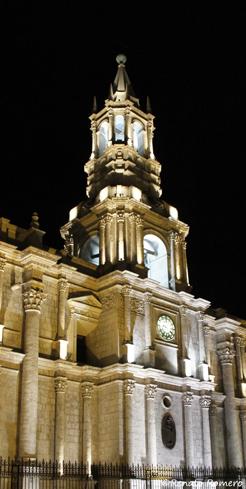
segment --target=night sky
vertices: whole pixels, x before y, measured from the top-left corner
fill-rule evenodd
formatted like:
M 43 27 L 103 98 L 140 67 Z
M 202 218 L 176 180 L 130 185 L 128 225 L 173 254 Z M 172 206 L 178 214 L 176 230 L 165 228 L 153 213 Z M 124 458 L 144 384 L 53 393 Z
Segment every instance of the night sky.
M 244 172 L 246 151 L 245 136 L 245 12 L 237 6 L 221 10 L 213 6 L 198 10 L 176 4 L 172 9 L 162 5 L 163 13 L 156 5 L 145 7 L 139 2 L 132 13 L 132 5 L 93 4 L 86 15 L 80 2 L 49 2 L 49 7 L 38 5 L 30 13 L 10 2 L 3 22 L 9 26 L 7 35 L 2 44 L 3 52 L 1 61 L 3 86 L 0 99 L 3 126 L 1 146 L 1 168 L 5 170 L 1 182 L 1 204 L 0 215 L 9 218 L 14 224 L 29 227 L 32 212 L 37 211 L 40 217 L 40 226 L 46 233 L 45 244 L 60 249 L 63 245 L 59 232 L 59 227 L 67 222 L 69 209 L 85 199 L 85 176 L 82 165 L 89 159 L 91 148 L 91 137 L 88 117 L 91 112 L 93 95 L 97 95 L 99 109 L 103 105 L 117 70 L 115 58 L 119 52 L 125 53 L 128 59 L 126 68 L 143 111 L 146 106 L 146 95 L 150 96 L 156 126 L 154 142 L 155 156 L 162 165 L 163 199 L 178 208 L 180 219 L 190 226 L 188 241 L 188 262 L 193 295 L 212 301 L 213 308 L 222 307 L 230 314 L 246 318 L 245 283 L 245 181 Z

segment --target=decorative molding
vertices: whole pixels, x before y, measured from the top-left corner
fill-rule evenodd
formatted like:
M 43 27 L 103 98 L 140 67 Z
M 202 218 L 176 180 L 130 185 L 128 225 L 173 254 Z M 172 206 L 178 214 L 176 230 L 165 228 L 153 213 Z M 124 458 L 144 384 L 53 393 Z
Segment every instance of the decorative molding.
M 156 395 L 157 391 L 157 385 L 153 384 L 149 384 L 145 386 L 145 394 L 147 399 L 154 399 Z
M 190 406 L 192 405 L 193 397 L 193 396 L 192 392 L 188 391 L 184 393 L 182 397 L 183 403 L 185 407 Z
M 123 385 L 124 387 L 124 391 L 125 395 L 132 395 L 134 391 L 135 387 L 135 383 L 136 384 L 134 380 L 128 379 L 126 380 L 125 380 Z
M 83 398 L 86 398 L 91 399 L 93 392 L 94 387 L 93 383 L 89 382 L 85 382 L 81 383 L 81 394 Z
M 31 287 L 30 289 L 23 293 L 23 297 L 24 307 L 25 311 L 33 310 L 40 311 L 40 310 L 42 303 L 46 298 L 47 297 L 40 289 Z
M 132 287 L 128 285 L 124 285 L 121 290 L 121 291 L 123 295 L 123 296 L 127 297 L 131 297 L 130 296 L 132 293 Z
M 210 396 L 206 395 L 202 395 L 200 398 L 200 404 L 201 408 L 209 408 L 211 404 L 212 401 Z
M 244 338 L 240 336 L 236 336 L 235 339 L 235 344 L 239 346 L 240 347 L 244 347 L 245 345 L 245 340 Z
M 144 294 L 144 303 L 146 304 L 150 304 L 153 296 L 151 293 L 147 292 Z
M 204 324 L 203 327 L 204 336 L 209 336 L 210 332 L 210 327 L 206 324 Z
M 54 380 L 55 391 L 56 393 L 60 392 L 61 393 L 65 393 L 65 392 L 67 385 L 67 379 L 63 377 L 56 377 Z
M 212 416 L 216 416 L 217 414 L 217 406 L 215 402 L 211 402 L 210 411 L 210 415 Z
M 59 289 L 59 291 L 64 292 L 66 292 L 68 288 L 68 284 L 67 280 L 63 279 L 60 279 L 58 283 Z
M 103 308 L 106 310 L 110 309 L 112 307 L 115 300 L 115 294 L 109 294 L 101 298 L 101 301 L 103 305 Z

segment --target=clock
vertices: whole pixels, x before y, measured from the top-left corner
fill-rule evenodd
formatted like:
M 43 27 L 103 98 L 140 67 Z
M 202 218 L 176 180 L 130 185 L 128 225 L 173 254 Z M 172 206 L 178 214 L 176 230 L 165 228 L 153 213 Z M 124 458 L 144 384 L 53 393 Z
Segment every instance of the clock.
M 163 315 L 161 316 L 160 316 L 157 322 L 157 331 L 160 338 L 167 341 L 172 341 L 175 337 L 175 328 L 174 324 L 172 320 L 169 316 Z

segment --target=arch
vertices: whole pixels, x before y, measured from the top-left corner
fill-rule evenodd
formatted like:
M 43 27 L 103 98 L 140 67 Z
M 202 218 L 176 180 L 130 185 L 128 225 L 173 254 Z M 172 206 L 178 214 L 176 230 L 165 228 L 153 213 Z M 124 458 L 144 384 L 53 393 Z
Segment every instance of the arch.
M 116 115 L 115 118 L 115 141 L 117 142 L 124 142 L 125 138 L 125 120 L 123 116 L 124 115 Z
M 108 145 L 108 144 L 109 124 L 107 120 L 103 120 L 99 126 L 99 142 L 98 146 L 99 152 L 99 156 L 101 156 L 106 149 Z
M 96 265 L 99 265 L 99 236 L 96 234 L 86 240 L 86 241 L 82 247 L 80 253 L 80 257 L 87 261 Z
M 136 151 L 141 155 L 143 156 L 145 152 L 145 133 L 144 126 L 140 121 L 136 120 L 134 120 L 132 124 L 133 130 L 133 146 Z
M 157 236 L 153 234 L 146 234 L 144 237 L 144 262 L 145 266 L 149 269 L 148 273 L 148 277 L 153 279 L 159 282 L 164 286 L 168 288 L 169 286 L 168 267 L 167 254 L 167 250 L 165 245 L 163 241 Z

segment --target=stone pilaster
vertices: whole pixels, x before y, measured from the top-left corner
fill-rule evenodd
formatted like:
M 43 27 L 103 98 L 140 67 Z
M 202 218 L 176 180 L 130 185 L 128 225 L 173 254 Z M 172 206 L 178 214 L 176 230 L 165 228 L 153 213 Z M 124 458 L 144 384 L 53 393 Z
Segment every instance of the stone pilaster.
M 243 451 L 244 465 L 245 469 L 246 467 L 246 410 L 240 412 L 241 427 L 242 431 Z
M 0 326 L 3 322 L 3 311 L 2 307 L 3 295 L 3 289 L 4 271 L 6 263 L 6 259 L 2 257 L 0 257 Z
M 100 247 L 99 245 L 100 253 L 100 264 L 103 265 L 105 264 L 106 260 L 106 236 L 105 238 L 106 230 L 105 232 L 106 226 L 106 222 L 104 218 L 103 217 L 100 221 L 99 228 L 99 235 Z
M 97 152 L 97 138 L 96 125 L 96 121 L 94 120 L 93 119 L 91 123 L 92 139 L 92 150 L 91 159 L 92 159 L 96 158 Z
M 92 408 L 91 403 L 93 391 L 93 383 L 89 382 L 82 382 L 81 385 L 82 407 L 82 459 L 83 463 L 87 465 L 87 470 L 89 475 L 91 474 L 92 452 L 92 423 L 91 416 Z
M 172 290 L 176 290 L 176 285 L 175 266 L 175 239 L 176 233 L 172 231 L 169 236 L 170 242 L 170 272 L 171 276 L 170 281 L 170 286 Z
M 147 432 L 147 463 L 156 466 L 157 464 L 157 458 L 156 435 L 155 399 L 157 390 L 157 386 L 153 384 L 149 384 L 145 386 L 146 408 Z
M 203 462 L 205 467 L 212 467 L 212 463 L 211 442 L 210 426 L 209 417 L 209 408 L 211 404 L 211 397 L 207 395 L 202 395 L 200 398 L 200 403 L 202 414 L 202 422 L 203 444 Z
M 122 293 L 124 300 L 124 341 L 126 342 L 130 342 L 132 341 L 131 334 L 131 299 L 130 299 L 132 292 L 131 286 L 127 286 L 127 285 L 122 287 Z
M 44 294 L 37 288 L 31 287 L 23 293 L 23 298 L 25 313 L 24 333 L 23 336 L 24 343 L 23 347 L 25 355 L 22 366 L 21 385 L 20 423 L 19 426 L 19 448 L 18 452 L 20 458 L 36 458 L 37 452 L 37 425 L 38 403 L 38 367 L 39 345 L 39 331 L 40 311 L 41 305 L 44 299 Z
M 66 335 L 65 328 L 65 318 L 66 302 L 68 290 L 68 282 L 64 279 L 60 279 L 58 283 L 58 338 L 61 339 L 65 339 Z
M 134 447 L 134 432 L 133 434 L 134 420 L 133 397 L 135 386 L 135 381 L 128 379 L 124 381 L 124 397 L 125 419 L 125 461 L 128 465 L 134 463 L 134 454 L 135 456 Z
M 214 467 L 218 467 L 221 466 L 220 453 L 220 449 L 218 443 L 219 439 L 218 438 L 218 430 L 217 411 L 217 407 L 215 403 L 211 404 L 209 415 L 210 414 L 211 435 L 211 436 L 212 458 Z
M 224 389 L 226 396 L 224 403 L 224 413 L 226 429 L 227 450 L 228 458 L 228 465 L 231 466 L 242 467 L 243 463 L 242 444 L 239 420 L 239 413 L 238 413 L 235 401 L 235 392 L 232 361 L 235 354 L 232 344 L 227 344 L 218 349 L 218 353 L 221 363 Z
M 194 464 L 194 446 L 193 437 L 192 414 L 192 404 L 193 396 L 192 392 L 188 391 L 183 394 L 184 419 L 184 427 L 185 449 L 185 458 L 186 466 L 191 468 Z
M 136 263 L 137 252 L 136 239 L 136 215 L 132 213 L 132 214 L 129 215 L 130 229 L 130 259 L 132 263 Z
M 143 220 L 139 215 L 137 216 L 136 217 L 136 235 L 137 255 L 137 263 L 141 265 L 145 264 L 144 263 L 144 256 L 143 237 L 143 229 L 144 227 Z
M 239 395 L 242 395 L 242 387 L 241 383 L 243 380 L 243 366 L 241 352 L 241 345 L 244 345 L 244 340 L 242 337 L 238 336 L 236 337 L 235 338 L 235 357 L 237 370 L 238 386 L 238 391 Z
M 118 257 L 117 257 L 119 262 L 125 259 L 125 246 L 124 227 L 124 213 L 122 212 L 118 212 L 117 215 L 117 222 L 118 234 L 117 238 L 118 254 L 117 252 Z
M 189 285 L 189 277 L 187 261 L 187 252 L 186 254 L 187 245 L 186 241 L 182 240 L 182 255 L 183 273 L 183 277 L 186 284 Z
M 57 377 L 54 379 L 55 393 L 55 460 L 61 464 L 64 460 L 65 454 L 65 395 L 67 384 L 67 379 L 63 377 Z

